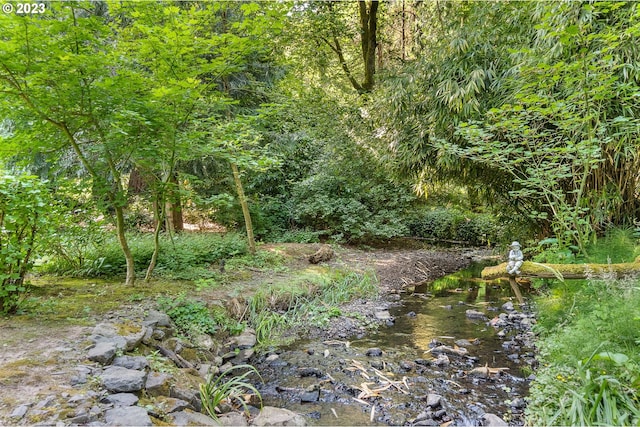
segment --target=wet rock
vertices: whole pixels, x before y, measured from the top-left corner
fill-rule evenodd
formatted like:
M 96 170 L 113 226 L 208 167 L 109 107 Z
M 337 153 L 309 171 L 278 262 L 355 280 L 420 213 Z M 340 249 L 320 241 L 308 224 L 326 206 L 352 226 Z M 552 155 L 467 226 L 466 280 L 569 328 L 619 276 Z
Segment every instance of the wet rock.
M 302 394 L 300 398 L 302 403 L 317 402 L 319 399 L 319 392 L 320 391 L 316 390 L 314 391 L 306 392 Z
M 464 356 L 467 355 L 468 351 L 467 349 L 462 347 L 458 348 L 456 348 L 444 345 L 440 345 L 440 346 L 434 348 L 430 351 L 434 354 L 448 354 L 460 356 Z
M 9 416 L 11 419 L 16 420 L 22 419 L 26 414 L 29 409 L 30 405 L 28 404 L 24 404 L 15 408 Z
M 428 418 L 428 419 L 421 420 L 414 423 L 415 426 L 431 426 L 436 427 L 441 425 L 441 423 L 432 419 Z
M 431 393 L 429 393 L 426 398 L 426 405 L 431 408 L 436 408 L 440 406 L 442 400 L 442 396 L 437 394 Z
M 278 408 L 267 406 L 262 408 L 260 413 L 253 421 L 251 425 L 259 427 L 276 426 L 306 426 L 307 424 L 303 416 L 289 410 L 282 408 Z
M 106 389 L 112 392 L 124 392 L 139 391 L 144 387 L 146 376 L 145 372 L 118 367 L 110 366 L 100 375 L 103 384 Z
M 515 310 L 513 303 L 510 301 L 509 301 L 507 302 L 501 306 L 502 310 L 510 312 Z
M 150 372 L 147 378 L 145 386 L 146 392 L 151 396 L 162 396 L 160 395 L 168 396 L 170 392 L 170 382 L 173 377 L 170 374 L 158 372 Z
M 186 410 L 172 413 L 166 418 L 170 419 L 171 425 L 178 426 L 217 426 L 219 425 L 216 421 L 209 417 L 201 413 L 192 411 L 193 410 Z M 245 424 L 237 424 L 240 425 L 247 425 Z
M 115 358 L 112 363 L 113 366 L 118 366 L 123 367 L 129 369 L 139 370 L 143 370 L 149 367 L 149 363 L 147 359 L 143 356 L 126 356 L 120 356 Z
M 466 310 L 465 314 L 467 318 L 472 319 L 482 320 L 486 320 L 486 315 L 482 312 L 474 310 L 468 309 L 470 310 Z
M 153 426 L 152 422 L 146 410 L 143 408 L 135 406 L 129 407 L 121 407 L 108 410 L 105 413 L 105 417 L 107 425 L 114 426 Z
M 410 371 L 414 369 L 415 367 L 415 363 L 410 361 L 401 361 L 399 364 L 400 368 L 405 371 Z
M 298 369 L 298 373 L 300 377 L 307 377 L 314 376 L 318 378 L 322 378 L 323 374 L 319 369 L 310 367 L 306 367 L 304 368 L 300 368 Z
M 383 353 L 381 349 L 379 348 L 370 348 L 366 350 L 366 356 L 373 357 L 378 357 L 382 356 Z
M 448 356 L 444 354 L 440 354 L 433 362 L 433 364 L 440 367 L 447 366 L 450 364 L 450 360 Z
M 251 348 L 255 346 L 257 342 L 256 334 L 254 330 L 250 328 L 246 328 L 242 333 L 242 334 L 234 338 L 235 347 L 242 349 L 246 349 Z
M 117 393 L 115 394 L 107 395 L 101 399 L 101 403 L 109 403 L 114 405 L 114 407 L 121 407 L 132 406 L 136 404 L 140 400 L 135 394 L 129 393 Z
M 517 409 L 522 409 L 526 407 L 526 401 L 522 398 L 516 398 L 511 401 L 510 406 Z
M 484 413 L 481 418 L 482 426 L 486 426 L 499 427 L 508 426 L 508 423 L 507 423 L 499 417 L 497 415 L 489 413 Z

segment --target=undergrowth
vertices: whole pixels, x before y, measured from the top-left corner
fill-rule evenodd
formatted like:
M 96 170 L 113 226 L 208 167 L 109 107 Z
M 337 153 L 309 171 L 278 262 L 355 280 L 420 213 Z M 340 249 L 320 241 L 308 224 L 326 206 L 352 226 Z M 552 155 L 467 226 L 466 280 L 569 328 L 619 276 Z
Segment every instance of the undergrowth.
M 297 326 L 311 325 L 324 326 L 330 319 L 341 315 L 339 305 L 358 298 L 375 296 L 377 292 L 376 277 L 371 273 L 361 273 L 341 271 L 312 271 L 301 275 L 292 283 L 269 285 L 261 288 L 248 300 L 249 308 L 249 319 L 256 332 L 259 345 L 266 346 L 273 343 L 286 328 Z
M 621 280 L 601 278 L 590 278 L 586 280 L 569 280 L 553 283 L 543 296 L 537 297 L 538 321 L 536 331 L 539 335 L 538 343 L 540 367 L 536 373 L 536 380 L 532 383 L 527 411 L 527 422 L 531 425 L 640 425 L 640 298 L 640 280 L 636 278 Z M 627 261 L 636 254 L 636 247 L 628 232 L 612 234 L 589 249 L 592 262 L 613 261 Z

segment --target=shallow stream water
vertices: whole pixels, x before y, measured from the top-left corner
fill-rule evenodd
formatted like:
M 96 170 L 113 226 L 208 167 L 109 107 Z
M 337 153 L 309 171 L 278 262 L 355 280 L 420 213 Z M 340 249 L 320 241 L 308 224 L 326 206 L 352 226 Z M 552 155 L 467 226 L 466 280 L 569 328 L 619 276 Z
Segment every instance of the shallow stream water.
M 257 366 L 266 382 L 261 391 L 265 405 L 284 407 L 307 416 L 310 425 L 480 425 L 482 415 L 486 413 L 496 414 L 512 425 L 521 425 L 531 365 L 535 363 L 529 329 L 532 317 L 514 302 L 515 310 L 502 306 L 512 300 L 510 288 L 478 279 L 483 264 L 474 264 L 469 268 L 434 281 L 383 305 L 394 319 L 366 336 L 345 341 L 299 341 Z M 485 313 L 485 319 L 470 318 L 468 310 Z M 487 375 L 477 372 L 481 367 L 496 368 Z

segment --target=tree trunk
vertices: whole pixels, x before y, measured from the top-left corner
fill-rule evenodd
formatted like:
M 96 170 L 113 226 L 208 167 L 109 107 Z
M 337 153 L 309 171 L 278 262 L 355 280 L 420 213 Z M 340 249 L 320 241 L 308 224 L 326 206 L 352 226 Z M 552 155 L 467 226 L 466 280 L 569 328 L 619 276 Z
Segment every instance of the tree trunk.
M 162 224 L 162 214 L 160 210 L 160 204 L 156 199 L 153 204 L 154 210 L 154 249 L 145 277 L 145 282 L 149 282 L 156 265 L 159 252 L 160 248 L 159 237 Z
M 546 264 L 531 262 L 524 262 L 520 268 L 521 273 L 518 276 L 541 278 L 574 279 L 584 279 L 590 277 L 609 277 L 618 278 L 640 274 L 640 256 L 634 262 L 630 263 L 608 264 Z M 483 268 L 481 275 L 482 279 L 489 280 L 505 277 L 506 278 L 511 277 L 506 271 L 507 262 L 499 265 Z
M 124 207 L 116 205 L 115 208 L 117 232 L 118 239 L 124 254 L 126 262 L 126 280 L 125 284 L 132 286 L 135 284 L 135 271 L 134 260 L 125 235 Z
M 251 254 L 255 254 L 256 251 L 252 223 L 248 206 L 244 192 L 238 168 L 235 163 L 231 163 L 235 185 L 239 199 L 241 205 L 244 218 L 248 241 L 249 246 L 249 250 Z
M 369 7 L 367 9 L 367 2 L 363 0 L 359 0 L 359 8 L 361 28 L 361 44 L 364 67 L 364 80 L 362 86 L 365 92 L 370 92 L 373 88 L 375 71 L 377 40 L 377 12 L 379 4 L 378 0 L 372 0 Z

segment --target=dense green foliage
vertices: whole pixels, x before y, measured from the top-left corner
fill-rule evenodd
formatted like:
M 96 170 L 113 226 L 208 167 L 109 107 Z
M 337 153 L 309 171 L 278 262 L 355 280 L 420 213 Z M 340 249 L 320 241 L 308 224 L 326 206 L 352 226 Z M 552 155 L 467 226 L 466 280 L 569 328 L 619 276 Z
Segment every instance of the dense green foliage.
M 535 425 L 636 425 L 640 420 L 640 327 L 640 316 L 638 309 L 640 302 L 640 290 L 637 279 L 617 281 L 593 277 L 587 281 L 570 280 L 553 283 L 536 301 L 538 320 L 536 330 L 540 335 L 538 342 L 540 366 L 536 372 L 536 379 L 532 385 L 530 399 L 527 411 L 529 422 Z M 631 261 L 631 256 L 637 251 L 636 240 L 626 231 L 616 230 L 591 248 L 590 252 L 601 255 L 597 258 L 591 258 L 593 262 L 622 261 Z
M 41 237 L 50 231 L 47 226 L 51 202 L 48 190 L 36 177 L 4 175 L 0 177 L 0 314 L 5 314 L 13 312 L 18 308 L 20 301 L 26 290 L 25 277 L 31 270 L 33 258 Z

